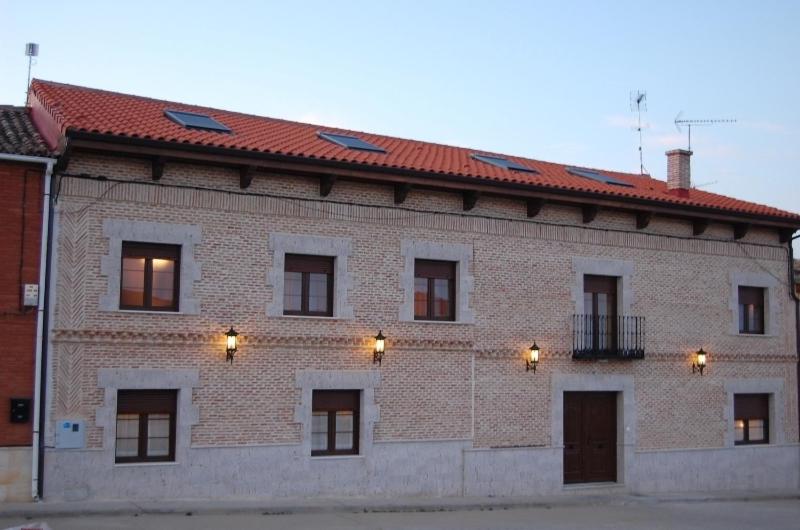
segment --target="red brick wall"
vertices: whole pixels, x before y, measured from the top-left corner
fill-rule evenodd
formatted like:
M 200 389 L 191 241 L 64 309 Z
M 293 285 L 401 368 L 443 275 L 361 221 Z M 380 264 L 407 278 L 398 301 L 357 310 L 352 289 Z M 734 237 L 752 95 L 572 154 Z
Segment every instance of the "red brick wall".
M 0 349 L 0 427 L 0 446 L 30 445 L 33 428 L 30 421 L 23 424 L 10 424 L 9 419 L 9 397 L 34 398 L 34 361 L 36 326 L 36 309 L 22 307 L 22 284 L 29 283 L 37 284 L 39 279 L 39 261 L 42 213 L 43 166 L 38 166 L 0 161 L 0 181 L 2 188 L 0 195 L 0 335 L 2 342 Z

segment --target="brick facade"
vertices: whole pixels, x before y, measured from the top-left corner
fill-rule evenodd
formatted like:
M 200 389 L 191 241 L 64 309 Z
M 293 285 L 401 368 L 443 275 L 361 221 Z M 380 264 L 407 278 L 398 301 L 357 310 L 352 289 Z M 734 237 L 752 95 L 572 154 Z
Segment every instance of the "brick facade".
M 200 416 L 185 444 L 193 451 L 295 450 L 305 437 L 295 415 L 302 396 L 297 375 L 304 371 L 380 371 L 374 397 L 380 415 L 373 427 L 376 450 L 367 457 L 366 470 L 376 465 L 380 447 L 424 447 L 427 456 L 452 443 L 465 468 L 453 475 L 472 484 L 425 486 L 425 479 L 401 492 L 453 494 L 468 492 L 508 494 L 529 478 L 509 487 L 481 479 L 487 460 L 519 448 L 561 455 L 552 438 L 554 376 L 625 377 L 633 380 L 636 436 L 631 452 L 643 461 L 666 450 L 724 449 L 729 418 L 725 417 L 726 380 L 779 379 L 783 385 L 781 437 L 797 453 L 798 437 L 794 314 L 786 283 L 786 251 L 775 230 L 754 228 L 740 241 L 732 241 L 730 225 L 711 224 L 703 235 L 693 238 L 691 222 L 656 215 L 647 229 L 637 230 L 633 214 L 602 210 L 593 223 L 583 224 L 580 209 L 547 204 L 535 219 L 527 219 L 524 202 L 492 197 L 480 198 L 475 209 L 465 214 L 458 194 L 413 190 L 401 209 L 394 206 L 391 187 L 338 181 L 328 197 L 320 199 L 318 179 L 259 172 L 245 193 L 239 187 L 238 171 L 168 162 L 158 185 L 153 185 L 148 162 L 83 154 L 74 156 L 61 180 L 57 209 L 56 287 L 48 445 L 53 443 L 53 424 L 64 419 L 86 420 L 88 450 L 107 449 L 97 414 L 110 398 L 97 379 L 102 369 L 199 370 L 199 382 L 191 394 Z M 193 248 L 201 273 L 192 290 L 200 305 L 200 314 L 158 314 L 103 310 L 100 302 L 109 285 L 100 265 L 110 246 L 102 228 L 105 220 L 154 222 L 199 227 L 202 241 Z M 275 233 L 350 239 L 352 249 L 347 268 L 353 280 L 347 295 L 355 318 L 315 318 L 267 316 L 273 294 L 268 279 L 273 257 L 269 236 Z M 647 318 L 646 359 L 635 361 L 576 361 L 571 358 L 571 316 L 575 311 L 575 259 L 631 261 L 630 314 Z M 399 320 L 399 309 L 404 300 L 402 243 L 407 240 L 465 245 L 472 249 L 470 303 L 475 323 L 430 323 Z M 130 492 L 131 483 L 146 484 L 170 470 L 123 469 L 104 459 L 112 475 L 70 482 L 65 471 L 95 457 L 51 450 L 50 493 L 56 497 L 147 496 L 148 491 Z M 771 275 L 779 279 L 776 333 L 765 337 L 731 334 L 731 272 Z M 286 479 L 288 493 L 325 493 L 326 476 L 316 476 L 317 464 L 295 451 L 287 477 L 299 469 L 318 478 Z M 241 346 L 233 365 L 225 364 L 224 333 L 232 324 L 241 334 Z M 383 366 L 372 365 L 372 338 L 380 328 L 388 338 Z M 525 372 L 524 352 L 534 340 L 543 348 L 537 373 Z M 701 346 L 710 353 L 705 376 L 692 375 L 692 353 Z M 177 486 L 159 494 L 180 497 L 200 490 Z M 405 475 L 399 464 L 386 472 L 387 480 Z M 248 494 L 265 494 L 270 486 L 253 485 Z M 97 181 L 98 175 L 125 182 Z M 785 481 L 797 485 L 797 472 Z

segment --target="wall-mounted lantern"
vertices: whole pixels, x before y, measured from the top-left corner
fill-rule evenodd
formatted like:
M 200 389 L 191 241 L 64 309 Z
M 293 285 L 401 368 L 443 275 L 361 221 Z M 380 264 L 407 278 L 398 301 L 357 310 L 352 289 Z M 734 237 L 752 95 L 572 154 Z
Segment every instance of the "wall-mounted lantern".
M 226 334 L 226 361 L 233 363 L 234 356 L 238 349 L 238 338 L 239 333 L 235 331 L 232 326 Z
M 540 349 L 534 341 L 534 344 L 529 348 L 528 355 L 526 358 L 526 371 L 531 371 L 536 372 L 536 367 L 539 361 Z
M 702 375 L 707 363 L 707 354 L 702 348 L 695 353 L 695 361 L 693 362 L 692 369 L 693 373 L 699 372 L 702 377 Z
M 382 330 L 380 330 L 377 336 L 374 337 L 375 341 L 373 357 L 373 363 L 381 365 L 383 356 L 385 349 L 385 341 L 386 337 L 382 334 Z

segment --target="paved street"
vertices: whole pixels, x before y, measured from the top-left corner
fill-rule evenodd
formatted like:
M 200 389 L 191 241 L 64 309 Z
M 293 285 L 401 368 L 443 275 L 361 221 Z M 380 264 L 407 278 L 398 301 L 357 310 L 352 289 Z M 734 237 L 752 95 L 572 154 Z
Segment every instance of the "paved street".
M 800 500 L 762 500 L 748 501 L 663 502 L 649 501 L 582 506 L 570 505 L 547 507 L 495 509 L 437 512 L 269 514 L 244 513 L 221 515 L 143 515 L 46 517 L 41 519 L 54 530 L 115 529 L 168 529 L 181 530 L 224 529 L 229 530 L 252 529 L 321 529 L 328 530 L 351 529 L 459 529 L 471 530 L 486 529 L 621 529 L 680 529 L 727 530 L 744 529 L 797 530 L 800 526 Z M 4 518 L 0 515 L 0 529 L 35 521 Z

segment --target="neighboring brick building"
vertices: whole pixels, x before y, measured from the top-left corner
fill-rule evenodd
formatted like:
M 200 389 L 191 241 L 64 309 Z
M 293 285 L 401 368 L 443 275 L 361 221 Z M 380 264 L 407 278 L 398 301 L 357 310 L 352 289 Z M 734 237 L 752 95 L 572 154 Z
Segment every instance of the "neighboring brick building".
M 37 340 L 37 292 L 40 280 L 40 260 L 43 214 L 43 198 L 48 163 L 53 164 L 49 150 L 30 120 L 27 109 L 18 107 L 0 106 L 0 182 L 2 186 L 0 197 L 0 294 L 0 333 L 5 340 L 0 352 L 2 372 L 0 379 L 0 402 L 2 409 L 0 416 L 0 501 L 31 499 L 31 448 L 33 432 L 33 407 L 35 384 L 35 355 Z M 29 291 L 27 301 L 24 290 L 27 284 Z
M 578 168 L 439 145 L 289 122 L 34 80 L 30 100 L 35 122 L 52 146 L 63 145 L 57 188 L 54 295 L 44 496 L 51 499 L 338 495 L 548 495 L 573 492 L 572 483 L 599 483 L 638 492 L 797 488 L 800 480 L 794 313 L 787 282 L 786 245 L 800 222 L 798 215 L 689 188 L 689 151 L 670 151 L 669 183 L 644 176 Z M 227 351 L 225 332 L 238 331 L 238 349 Z M 538 363 L 527 369 L 533 342 L 541 349 Z M 379 331 L 385 336 L 385 351 L 376 353 Z M 708 352 L 703 372 L 692 368 Z

